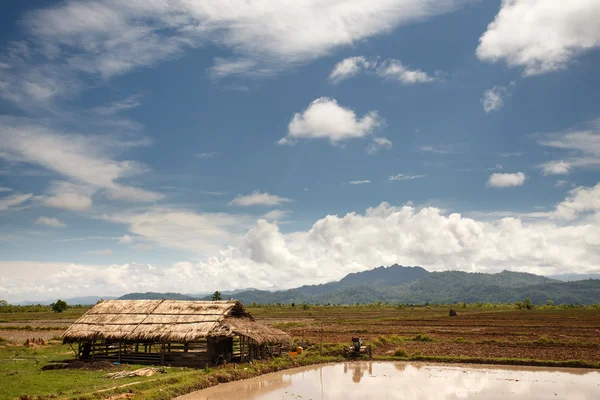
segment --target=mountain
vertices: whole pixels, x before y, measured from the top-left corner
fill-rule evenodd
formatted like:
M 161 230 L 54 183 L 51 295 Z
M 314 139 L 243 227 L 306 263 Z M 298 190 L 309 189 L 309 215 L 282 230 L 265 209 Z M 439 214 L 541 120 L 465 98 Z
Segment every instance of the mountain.
M 67 302 L 67 304 L 72 305 L 95 305 L 99 301 L 103 299 L 108 300 L 116 299 L 116 297 L 106 296 L 85 296 L 81 297 L 77 297 L 61 299 Z M 55 302 L 57 299 L 52 300 L 36 301 L 24 301 L 17 303 L 20 305 L 35 305 L 40 304 L 45 305 L 49 305 Z
M 396 264 L 388 267 L 383 266 L 366 271 L 349 274 L 338 281 L 317 285 L 307 285 L 292 289 L 281 291 L 249 290 L 222 292 L 224 298 L 234 297 L 246 303 L 298 303 L 345 304 L 383 302 L 410 304 L 474 302 L 513 303 L 528 297 L 536 304 L 543 304 L 550 299 L 556 304 L 585 304 L 600 303 L 600 280 L 586 280 L 566 282 L 527 273 L 504 271 L 495 274 L 477 273 L 470 273 L 459 271 L 430 272 L 420 267 L 407 267 Z M 198 299 L 209 300 L 211 295 L 200 296 L 184 295 L 176 293 L 133 293 L 121 297 L 121 299 L 176 299 L 189 300 Z
M 182 294 L 169 292 L 170 293 L 161 293 L 151 292 L 139 293 L 134 293 L 125 294 L 117 299 L 119 300 L 158 300 L 162 299 L 173 300 L 199 300 L 197 298 Z

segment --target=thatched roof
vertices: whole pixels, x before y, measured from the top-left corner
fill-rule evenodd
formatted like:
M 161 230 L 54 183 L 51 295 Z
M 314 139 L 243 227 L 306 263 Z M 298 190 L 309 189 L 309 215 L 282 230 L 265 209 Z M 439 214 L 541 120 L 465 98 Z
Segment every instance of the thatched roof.
M 289 335 L 283 331 L 257 323 L 245 310 L 239 301 L 189 301 L 167 300 L 107 300 L 98 303 L 70 326 L 62 335 L 64 342 L 74 342 L 83 340 L 102 339 L 129 341 L 188 342 L 209 337 L 230 337 L 236 335 L 245 336 L 259 343 L 284 343 L 289 341 Z

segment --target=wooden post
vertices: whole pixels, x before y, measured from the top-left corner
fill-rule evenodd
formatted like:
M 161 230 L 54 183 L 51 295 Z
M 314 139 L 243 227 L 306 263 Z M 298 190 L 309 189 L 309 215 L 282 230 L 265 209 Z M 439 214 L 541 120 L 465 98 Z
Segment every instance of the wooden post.
M 92 357 L 92 364 L 94 363 L 95 357 L 95 341 L 96 340 L 92 341 L 91 347 Z
M 118 347 L 119 345 L 118 350 L 118 361 L 120 364 L 121 360 L 121 352 L 122 344 L 119 340 Z
M 164 365 L 164 355 L 165 345 L 166 344 L 162 343 L 161 344 L 160 353 L 161 351 L 160 358 L 160 365 Z

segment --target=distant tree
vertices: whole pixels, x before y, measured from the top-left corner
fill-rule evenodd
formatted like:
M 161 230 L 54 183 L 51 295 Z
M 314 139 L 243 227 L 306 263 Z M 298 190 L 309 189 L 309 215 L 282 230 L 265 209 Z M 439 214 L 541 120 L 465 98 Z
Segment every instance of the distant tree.
M 0 307 L 4 307 L 8 306 L 8 302 L 5 300 L 0 300 Z
M 213 301 L 217 301 L 222 300 L 222 297 L 220 291 L 215 291 L 213 295 L 212 294 L 212 299 Z
M 292 308 L 295 308 L 296 304 L 295 306 L 295 302 L 292 302 L 291 305 Z
M 59 298 L 56 302 L 51 304 L 51 307 L 54 312 L 58 312 L 59 313 L 64 311 L 68 308 L 68 304 L 64 301 L 60 299 Z
M 523 305 L 527 310 L 533 309 L 533 306 L 531 298 L 525 298 L 523 301 Z
M 548 300 L 547 299 L 546 306 L 551 307 L 553 307 L 554 306 L 554 302 L 552 300 Z

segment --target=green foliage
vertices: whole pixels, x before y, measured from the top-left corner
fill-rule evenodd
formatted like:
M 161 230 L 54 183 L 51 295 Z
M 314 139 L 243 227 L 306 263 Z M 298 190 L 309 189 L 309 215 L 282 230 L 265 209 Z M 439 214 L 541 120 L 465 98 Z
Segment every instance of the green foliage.
M 553 300 L 547 300 L 546 302 L 546 306 L 549 307 L 553 307 L 554 305 L 554 304 Z
M 67 309 L 68 307 L 67 303 L 64 301 L 60 299 L 59 298 L 56 302 L 51 304 L 51 308 L 54 312 L 61 313 Z
M 462 337 L 459 337 L 454 340 L 455 343 L 468 343 L 468 341 Z
M 402 348 L 400 347 L 396 349 L 393 354 L 397 357 L 407 357 L 408 355 L 408 353 Z
M 425 342 L 433 342 L 434 340 L 430 337 L 426 335 L 417 334 L 412 340 L 414 341 Z
M 213 301 L 218 301 L 222 300 L 222 297 L 220 291 L 215 291 L 212 296 L 211 299 Z

